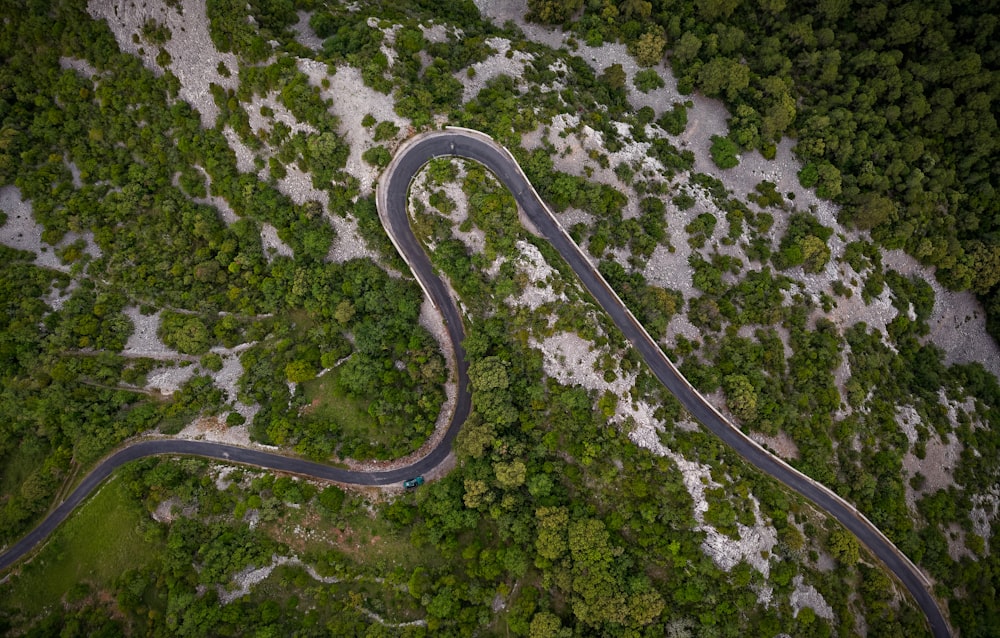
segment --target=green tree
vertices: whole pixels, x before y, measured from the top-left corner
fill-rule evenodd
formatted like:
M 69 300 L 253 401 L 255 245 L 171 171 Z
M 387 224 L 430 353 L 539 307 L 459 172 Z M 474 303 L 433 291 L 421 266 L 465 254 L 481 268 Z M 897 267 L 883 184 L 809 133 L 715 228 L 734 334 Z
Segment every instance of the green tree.
M 726 376 L 724 383 L 727 399 L 727 405 L 737 417 L 744 421 L 751 421 L 755 419 L 757 414 L 758 395 L 753 385 L 746 376 L 738 374 Z
M 651 30 L 643 34 L 635 43 L 633 49 L 633 54 L 637 63 L 641 66 L 649 67 L 657 65 L 662 59 L 667 42 L 662 30 Z
M 537 525 L 537 534 L 535 544 L 539 557 L 545 562 L 553 562 L 562 557 L 568 548 L 567 534 L 569 519 L 567 507 L 541 507 L 535 510 Z
M 849 209 L 851 219 L 856 226 L 863 230 L 871 230 L 880 226 L 896 216 L 896 204 L 889 198 L 876 192 L 867 192 L 860 196 L 854 206 Z
M 309 380 L 315 378 L 317 372 L 315 368 L 310 362 L 303 360 L 295 360 L 285 365 L 285 376 L 288 381 L 294 383 L 301 383 Z
M 622 91 L 626 86 L 627 77 L 622 65 L 618 63 L 616 63 L 609 66 L 603 73 L 601 77 L 608 87 L 614 91 Z
M 702 66 L 698 74 L 699 85 L 708 96 L 717 96 L 724 95 L 728 100 L 733 100 L 739 92 L 747 88 L 750 81 L 750 67 L 730 58 L 720 56 L 714 58 Z
M 801 242 L 802 265 L 805 272 L 810 273 L 820 273 L 830 258 L 830 250 L 822 239 L 813 235 L 807 235 Z
M 722 169 L 728 169 L 737 166 L 739 162 L 737 155 L 739 149 L 733 141 L 726 137 L 714 135 L 711 138 L 712 144 L 710 150 L 710 154 L 715 164 Z
M 558 24 L 566 21 L 583 6 L 583 0 L 528 0 L 528 10 L 527 19 L 547 24 Z
M 702 41 L 697 35 L 687 30 L 675 44 L 672 57 L 683 63 L 688 63 L 696 59 L 699 52 L 702 46 Z
M 562 623 L 560 618 L 550 612 L 542 611 L 536 613 L 532 619 L 529 630 L 529 638 L 567 638 L 572 635 L 571 630 L 562 627 Z
M 526 467 L 523 461 L 519 460 L 515 460 L 509 463 L 499 462 L 493 464 L 495 477 L 502 488 L 506 490 L 512 490 L 524 484 L 526 477 Z
M 849 566 L 857 563 L 860 558 L 860 548 L 857 541 L 853 535 L 838 526 L 830 534 L 827 540 L 827 548 L 835 558 L 845 565 Z

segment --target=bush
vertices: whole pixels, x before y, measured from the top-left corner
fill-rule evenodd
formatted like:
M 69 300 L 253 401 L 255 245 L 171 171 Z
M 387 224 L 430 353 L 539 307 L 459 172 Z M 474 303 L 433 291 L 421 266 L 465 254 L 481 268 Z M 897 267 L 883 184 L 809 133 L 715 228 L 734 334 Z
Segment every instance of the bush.
M 682 211 L 690 209 L 696 202 L 695 198 L 686 192 L 682 192 L 674 197 L 672 200 L 676 207 Z
M 665 83 L 661 76 L 653 69 L 645 69 L 636 73 L 633 80 L 635 86 L 641 93 L 647 93 L 651 90 L 665 87 Z
M 223 366 L 223 362 L 221 356 L 216 353 L 209 353 L 202 356 L 200 362 L 201 366 L 207 370 L 214 372 L 217 372 L 221 370 Z
M 818 182 L 819 175 L 817 166 L 813 163 L 808 163 L 797 173 L 800 184 L 805 188 L 812 188 Z
M 658 121 L 658 124 L 671 135 L 678 135 L 682 134 L 686 127 L 688 120 L 686 104 L 675 102 L 671 110 L 664 112 Z
M 391 155 L 385 147 L 381 146 L 376 146 L 366 150 L 361 157 L 368 163 L 378 167 L 383 168 L 388 165 L 391 160 Z
M 161 322 L 158 333 L 161 339 L 167 346 L 175 349 L 184 354 L 195 355 L 201 355 L 207 353 L 212 344 L 212 338 L 210 330 L 198 316 L 165 311 L 161 315 Z
M 710 153 L 714 163 L 721 169 L 727 169 L 732 168 L 738 165 L 739 161 L 737 157 L 738 149 L 737 145 L 731 140 L 725 137 L 719 136 L 711 136 L 712 144 L 710 149 Z
M 374 138 L 375 141 L 382 141 L 394 138 L 399 132 L 399 127 L 391 121 L 383 121 L 378 124 L 375 129 Z

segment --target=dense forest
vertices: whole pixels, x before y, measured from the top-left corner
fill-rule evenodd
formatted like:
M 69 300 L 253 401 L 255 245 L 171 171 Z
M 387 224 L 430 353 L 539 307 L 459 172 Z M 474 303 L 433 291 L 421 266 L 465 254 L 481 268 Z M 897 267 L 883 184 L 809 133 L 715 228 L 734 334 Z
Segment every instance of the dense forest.
M 997 117 L 1000 98 L 1000 49 L 995 45 L 1000 28 L 1000 9 L 995 2 L 888 2 L 884 0 L 822 0 L 815 2 L 716 0 L 627 0 L 623 2 L 529 0 L 530 18 L 565 26 L 590 45 L 613 40 L 627 43 L 641 63 L 654 64 L 667 53 L 682 93 L 697 90 L 726 102 L 732 114 L 729 136 L 739 147 L 773 154 L 774 144 L 784 135 L 797 138 L 796 152 L 805 162 L 799 176 L 803 184 L 841 204 L 845 221 L 872 232 L 873 237 L 886 247 L 901 247 L 935 269 L 946 286 L 971 290 L 981 297 L 989 313 L 991 333 L 1000 340 L 1000 223 L 997 216 L 1000 181 L 996 161 L 1000 147 Z
M 204 428 L 324 462 L 359 464 L 402 458 L 424 446 L 445 403 L 448 366 L 421 310 L 421 294 L 379 224 L 371 189 L 401 140 L 447 123 L 481 129 L 508 146 L 570 233 L 693 384 L 757 439 L 855 504 L 930 576 L 939 601 L 962 636 L 993 636 L 997 627 L 1000 388 L 991 368 L 939 346 L 943 294 L 925 269 L 901 267 L 904 248 L 948 287 L 978 295 L 994 335 L 1000 334 L 1000 236 L 997 183 L 995 7 L 863 2 L 529 0 L 518 24 L 481 14 L 472 1 L 322 4 L 309 0 L 169 0 L 144 4 L 0 2 L 0 236 L 0 424 L 0 545 L 25 533 L 101 456 L 136 436 L 204 436 Z M 454 446 L 455 466 L 413 492 L 354 490 L 193 459 L 152 459 L 124 468 L 34 557 L 1 585 L 0 628 L 11 635 L 485 635 L 554 636 L 923 635 L 921 614 L 855 539 L 808 504 L 758 473 L 697 426 L 651 376 L 551 248 L 521 227 L 512 197 L 481 166 L 437 159 L 411 185 L 411 224 L 462 303 L 475 410 Z M 732 181 L 755 152 L 773 160 L 789 135 L 801 160 L 794 189 L 758 177 L 742 191 Z M 702 136 L 707 97 L 725 101 L 730 119 Z M 193 79 L 182 47 L 193 42 L 207 63 Z M 562 28 L 538 35 L 530 21 Z

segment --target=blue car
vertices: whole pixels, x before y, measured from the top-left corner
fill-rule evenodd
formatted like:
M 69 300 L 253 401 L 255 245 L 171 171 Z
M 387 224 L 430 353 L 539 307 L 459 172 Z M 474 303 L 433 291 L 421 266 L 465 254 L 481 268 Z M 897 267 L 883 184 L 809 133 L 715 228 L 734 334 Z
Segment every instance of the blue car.
M 418 487 L 424 483 L 424 476 L 417 476 L 417 477 L 403 481 L 404 488 L 410 489 Z

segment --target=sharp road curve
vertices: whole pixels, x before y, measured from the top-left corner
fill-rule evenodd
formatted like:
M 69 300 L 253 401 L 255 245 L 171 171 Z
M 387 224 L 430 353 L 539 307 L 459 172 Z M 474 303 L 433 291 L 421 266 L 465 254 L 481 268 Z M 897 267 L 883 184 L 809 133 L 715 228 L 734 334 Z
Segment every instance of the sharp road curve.
M 511 191 L 535 228 L 566 260 L 585 287 L 642 356 L 651 370 L 698 421 L 753 465 L 800 494 L 837 519 L 877 556 L 909 591 L 926 616 L 935 638 L 952 636 L 949 626 L 931 593 L 926 577 L 869 521 L 835 493 L 801 473 L 754 442 L 718 412 L 687 382 L 571 239 L 535 191 L 510 153 L 484 134 L 466 129 L 451 128 L 419 135 L 405 142 L 383 175 L 377 190 L 377 204 L 382 223 L 427 295 L 443 315 L 455 353 L 459 394 L 449 427 L 441 442 L 427 455 L 408 466 L 391 471 L 373 472 L 350 471 L 261 451 L 207 442 L 170 439 L 138 441 L 104 459 L 38 527 L 0 555 L 0 570 L 6 569 L 48 536 L 98 486 L 120 465 L 146 456 L 168 454 L 196 455 L 346 483 L 375 486 L 396 483 L 434 468 L 448 455 L 455 436 L 469 414 L 471 402 L 468 390 L 467 365 L 462 344 L 464 333 L 458 308 L 409 226 L 407 203 L 410 181 L 431 158 L 455 155 L 482 163 Z

